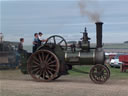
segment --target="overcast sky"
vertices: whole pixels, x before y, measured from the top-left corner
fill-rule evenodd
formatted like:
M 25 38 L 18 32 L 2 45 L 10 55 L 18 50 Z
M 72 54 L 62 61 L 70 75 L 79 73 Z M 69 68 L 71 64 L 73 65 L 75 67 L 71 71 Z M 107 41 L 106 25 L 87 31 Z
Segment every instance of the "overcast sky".
M 84 32 L 84 27 L 87 27 L 88 32 L 90 39 L 91 37 L 91 42 L 95 42 L 95 22 L 93 22 L 86 16 L 82 16 L 80 13 L 79 3 L 77 3 L 81 0 L 24 0 L 26 1 L 20 0 L 0 0 L 1 7 L 0 8 L 1 15 L 0 16 L 0 23 L 1 21 L 0 28 L 1 32 L 4 34 L 4 38 L 5 40 L 18 41 L 20 37 L 24 37 L 25 39 L 25 44 L 29 44 L 28 45 L 32 44 L 33 36 L 34 32 L 42 32 L 44 33 L 44 37 L 46 38 L 54 34 L 62 35 L 67 40 L 78 40 L 80 39 L 82 34 L 80 32 Z M 100 19 L 103 23 L 104 21 L 103 30 L 103 42 L 111 43 L 120 43 L 125 41 L 128 40 L 128 11 L 127 13 L 128 7 L 128 1 L 126 0 L 89 0 L 86 4 L 89 11 L 99 13 L 100 15 Z

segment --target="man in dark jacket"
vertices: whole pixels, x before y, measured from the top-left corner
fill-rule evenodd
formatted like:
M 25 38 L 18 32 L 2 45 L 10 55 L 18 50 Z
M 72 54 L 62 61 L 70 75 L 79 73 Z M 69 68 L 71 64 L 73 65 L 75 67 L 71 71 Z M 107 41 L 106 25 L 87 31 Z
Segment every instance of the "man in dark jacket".
M 36 33 L 34 34 L 33 47 L 33 54 L 40 45 L 40 42 L 38 37 L 38 33 Z
M 18 52 L 20 53 L 24 52 L 23 46 L 24 40 L 24 38 L 20 38 L 20 42 L 18 46 Z

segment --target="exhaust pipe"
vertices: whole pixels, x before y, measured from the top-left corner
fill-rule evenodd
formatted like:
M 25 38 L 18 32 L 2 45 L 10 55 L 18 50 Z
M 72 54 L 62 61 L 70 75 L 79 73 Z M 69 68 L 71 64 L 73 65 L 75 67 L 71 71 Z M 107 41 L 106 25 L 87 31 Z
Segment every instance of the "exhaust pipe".
M 105 54 L 102 48 L 102 27 L 103 23 L 101 22 L 97 22 L 95 23 L 96 25 L 96 36 L 97 42 L 95 43 L 97 43 L 96 47 L 96 51 L 95 56 L 96 54 L 95 59 L 96 60 L 95 63 L 98 64 L 104 64 L 105 58 Z
M 96 48 L 102 48 L 102 26 L 103 22 L 98 22 L 94 23 L 96 24 L 96 35 L 97 41 L 96 44 L 97 42 Z

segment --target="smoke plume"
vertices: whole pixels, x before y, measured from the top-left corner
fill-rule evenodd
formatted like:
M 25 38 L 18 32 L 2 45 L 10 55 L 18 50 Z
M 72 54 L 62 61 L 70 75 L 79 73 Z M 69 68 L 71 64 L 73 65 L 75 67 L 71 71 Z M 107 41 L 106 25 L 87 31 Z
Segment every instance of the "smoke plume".
M 93 0 L 84 0 L 80 0 L 78 4 L 79 4 L 80 10 L 81 15 L 83 16 L 87 16 L 92 22 L 96 22 L 100 21 L 100 15 L 101 17 L 100 11 L 99 13 L 96 9 L 92 10 L 89 10 L 89 6 L 88 8 L 89 4 L 91 4 L 92 2 L 90 3 L 90 1 L 91 1 Z M 98 4 L 96 7 L 98 8 Z M 93 3 L 94 2 L 96 1 L 93 1 Z

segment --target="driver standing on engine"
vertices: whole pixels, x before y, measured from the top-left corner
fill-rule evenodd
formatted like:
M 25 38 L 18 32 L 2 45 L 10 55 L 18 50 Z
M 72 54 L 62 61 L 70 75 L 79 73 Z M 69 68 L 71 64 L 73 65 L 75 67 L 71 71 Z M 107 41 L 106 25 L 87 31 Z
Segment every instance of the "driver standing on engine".
M 39 47 L 42 43 L 43 44 L 48 40 L 43 39 L 42 36 L 43 38 L 43 33 L 41 32 L 38 33 L 39 43 Z

